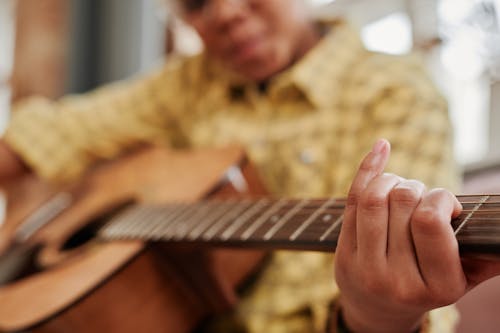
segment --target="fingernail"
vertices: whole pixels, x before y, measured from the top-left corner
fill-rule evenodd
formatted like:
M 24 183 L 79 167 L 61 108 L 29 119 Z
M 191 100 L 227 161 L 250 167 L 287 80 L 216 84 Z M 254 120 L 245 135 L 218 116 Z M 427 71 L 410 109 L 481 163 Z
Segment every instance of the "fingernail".
M 376 154 L 381 153 L 384 148 L 386 144 L 386 140 L 382 139 L 379 139 L 374 145 L 372 148 L 372 152 Z

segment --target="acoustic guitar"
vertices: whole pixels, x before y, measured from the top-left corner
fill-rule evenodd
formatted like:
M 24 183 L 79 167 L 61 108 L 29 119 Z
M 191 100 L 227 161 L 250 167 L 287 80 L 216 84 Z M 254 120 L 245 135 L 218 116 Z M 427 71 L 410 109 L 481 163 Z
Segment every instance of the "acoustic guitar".
M 345 199 L 291 199 L 267 197 L 255 174 L 247 164 L 241 151 L 236 149 L 176 152 L 155 148 L 145 150 L 92 171 L 82 184 L 65 191 L 31 180 L 16 184 L 9 192 L 12 205 L 8 210 L 7 224 L 0 230 L 0 239 L 4 238 L 3 253 L 4 271 L 8 272 L 0 289 L 0 331 L 32 330 L 36 332 L 134 332 L 138 331 L 188 333 L 205 317 L 229 309 L 236 301 L 236 288 L 258 266 L 265 254 L 261 250 L 284 249 L 334 251 L 342 222 Z M 462 253 L 496 254 L 500 248 L 498 241 L 500 197 L 492 195 L 459 196 L 464 212 L 452 222 Z M 234 199 L 235 192 L 240 194 L 238 199 Z
M 266 193 L 247 163 L 241 150 L 236 148 L 175 152 L 159 148 L 147 148 L 90 171 L 81 183 L 68 187 L 56 187 L 30 176 L 7 185 L 8 202 L 7 219 L 0 231 L 0 332 L 28 331 L 37 332 L 161 332 L 184 333 L 192 331 L 202 320 L 215 313 L 228 310 L 236 301 L 235 288 L 250 275 L 266 254 L 259 250 L 206 249 L 146 243 L 140 240 L 103 242 L 97 238 L 97 230 L 108 218 L 128 207 L 159 207 L 167 202 L 189 204 L 206 197 L 261 196 Z

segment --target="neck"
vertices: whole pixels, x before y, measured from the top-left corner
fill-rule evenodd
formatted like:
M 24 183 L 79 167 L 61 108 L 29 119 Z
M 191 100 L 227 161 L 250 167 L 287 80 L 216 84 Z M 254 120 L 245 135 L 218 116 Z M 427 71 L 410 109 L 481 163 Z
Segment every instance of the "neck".
M 297 38 L 297 51 L 294 58 L 294 62 L 298 61 L 303 57 L 313 48 L 318 44 L 324 34 L 320 26 L 313 22 L 308 22 L 304 24 L 307 26 L 303 29 L 303 33 L 299 35 L 299 38 Z

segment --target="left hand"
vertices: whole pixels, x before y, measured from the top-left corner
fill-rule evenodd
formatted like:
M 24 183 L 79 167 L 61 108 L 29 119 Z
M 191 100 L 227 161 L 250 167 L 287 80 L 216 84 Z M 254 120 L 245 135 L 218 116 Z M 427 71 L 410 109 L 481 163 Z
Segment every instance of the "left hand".
M 460 204 L 453 194 L 443 189 L 427 190 L 423 184 L 414 180 L 407 180 L 392 174 L 384 174 L 383 170 L 388 160 L 390 148 L 387 141 L 381 139 L 363 161 L 350 189 L 341 232 L 336 252 L 335 270 L 337 282 L 341 291 L 341 306 L 346 325 L 354 332 L 411 332 L 418 328 L 425 313 L 431 309 L 454 303 L 468 290 L 467 278 L 462 268 L 457 242 L 450 222 L 451 218 L 458 216 L 462 209 Z

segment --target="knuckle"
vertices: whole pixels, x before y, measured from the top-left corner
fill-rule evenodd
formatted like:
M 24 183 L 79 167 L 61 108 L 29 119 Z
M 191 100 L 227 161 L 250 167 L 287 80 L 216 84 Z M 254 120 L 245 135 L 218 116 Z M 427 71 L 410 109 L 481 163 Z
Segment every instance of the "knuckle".
M 399 284 L 395 289 L 392 297 L 395 302 L 399 304 L 410 305 L 419 305 L 423 302 L 423 298 L 420 292 L 408 287 L 408 286 L 404 284 Z
M 385 208 L 388 204 L 388 200 L 387 196 L 382 193 L 380 193 L 376 191 L 371 190 L 371 191 L 364 192 L 361 196 L 360 201 L 360 205 L 366 210 L 370 211 L 374 211 Z
M 436 188 L 429 191 L 429 196 L 431 196 L 436 206 L 441 206 L 444 204 L 448 204 L 452 203 L 457 200 L 456 199 L 455 195 L 451 192 L 446 189 L 440 188 Z
M 415 188 L 408 186 L 398 186 L 393 189 L 390 194 L 390 198 L 391 202 L 394 202 L 400 205 L 405 206 L 414 207 L 420 200 L 420 192 Z
M 430 208 L 425 208 L 417 210 L 414 214 L 412 220 L 412 226 L 422 233 L 431 234 L 435 232 L 443 223 L 443 218 L 438 210 Z
M 346 206 L 356 206 L 359 200 L 359 194 L 354 191 L 352 191 L 348 194 L 347 199 Z
M 423 289 L 420 283 L 414 279 L 402 279 L 397 276 L 393 276 L 393 279 L 391 285 L 391 292 L 390 297 L 395 304 L 419 306 L 425 301 Z
M 372 172 L 373 166 L 373 164 L 370 158 L 365 158 L 361 163 L 359 166 L 359 171 L 365 173 Z
M 440 199 L 447 199 L 454 198 L 454 196 L 451 192 L 446 189 L 442 188 L 435 188 L 431 190 L 428 192 L 432 194 L 437 196 Z

